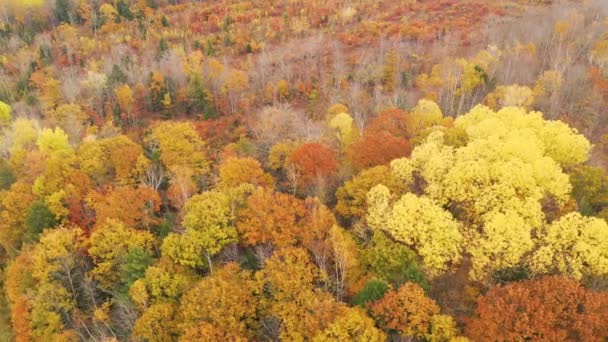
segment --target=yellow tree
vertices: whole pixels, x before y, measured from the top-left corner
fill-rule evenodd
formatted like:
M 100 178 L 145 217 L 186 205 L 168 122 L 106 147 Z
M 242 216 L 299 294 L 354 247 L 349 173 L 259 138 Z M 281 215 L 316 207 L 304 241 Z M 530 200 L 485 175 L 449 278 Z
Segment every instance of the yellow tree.
M 132 112 L 134 103 L 134 99 L 133 92 L 129 85 L 124 84 L 119 86 L 114 89 L 114 93 L 117 99 L 119 106 L 123 113 L 127 114 L 129 117 Z
M 96 228 L 89 240 L 88 252 L 95 264 L 95 268 L 91 272 L 94 278 L 98 280 L 103 287 L 107 289 L 111 289 L 118 285 L 120 278 L 120 267 L 124 264 L 127 253 L 137 248 L 150 252 L 153 245 L 154 238 L 149 232 L 137 230 L 126 226 L 121 222 L 116 220 L 108 219 L 105 223 Z
M 498 270 L 518 266 L 534 247 L 533 233 L 543 226 L 546 214 L 557 215 L 569 199 L 571 188 L 568 176 L 561 169 L 586 161 L 591 146 L 586 138 L 562 122 L 544 120 L 540 112 L 526 112 L 523 108 L 507 107 L 496 112 L 484 106 L 477 106 L 468 113 L 457 118 L 454 123 L 454 128 L 466 134 L 466 139 L 456 145 L 448 144 L 447 131 L 439 127 L 433 129 L 426 139 L 413 150 L 410 158 L 395 160 L 391 165 L 391 172 L 422 196 L 404 195 L 408 201 L 427 207 L 429 201 L 434 203 L 436 209 L 428 209 L 428 214 L 447 207 L 458 221 L 456 230 L 464 239 L 464 247 L 471 257 L 471 277 L 481 281 Z M 408 213 L 416 207 L 402 201 L 396 210 L 387 188 L 380 188 L 375 192 L 370 192 L 374 210 L 370 207 L 367 219 L 371 226 L 387 230 L 391 234 L 403 228 L 404 220 L 390 221 L 395 213 L 400 211 Z M 403 237 L 406 244 L 411 244 L 424 229 Z M 548 212 L 547 203 L 554 203 L 553 212 Z M 442 248 L 443 252 L 456 250 Z
M 271 175 L 265 173 L 260 164 L 256 159 L 249 157 L 243 158 L 229 158 L 221 163 L 219 171 L 220 180 L 218 184 L 219 188 L 233 188 L 245 183 L 257 186 L 273 188 L 274 184 L 274 181 Z
M 443 209 L 430 199 L 424 196 L 420 197 L 410 193 L 404 195 L 390 207 L 388 206 L 390 198 L 390 192 L 384 185 L 378 185 L 371 189 L 368 195 L 370 208 L 367 221 L 370 226 L 376 229 L 384 229 L 395 239 L 415 248 L 421 256 L 425 266 L 431 276 L 436 276 L 449 270 L 451 265 L 457 264 L 460 260 L 461 246 L 463 239 L 461 232 L 461 224 L 453 218 L 451 214 Z
M 7 104 L 1 101 L 0 102 L 0 127 L 4 127 L 4 126 L 8 125 L 11 119 L 11 107 Z
M 86 113 L 82 109 L 80 105 L 74 104 L 63 104 L 49 111 L 47 117 L 50 125 L 59 127 L 68 135 L 70 143 L 75 143 L 79 141 L 84 130 L 87 117 Z
M 124 135 L 118 135 L 111 137 L 102 139 L 88 140 L 79 147 L 78 154 L 81 169 L 95 181 L 101 184 L 113 178 L 119 185 L 133 185 L 144 173 L 150 161 L 145 157 L 143 148 L 128 137 Z
M 31 329 L 33 336 L 40 339 L 56 339 L 61 340 L 61 336 L 69 329 L 75 327 L 75 323 L 68 319 L 76 308 L 77 292 L 79 285 L 76 281 L 76 274 L 84 271 L 83 260 L 78 252 L 83 247 L 84 241 L 83 233 L 79 228 L 69 227 L 61 227 L 45 231 L 41 237 L 39 243 L 35 245 L 32 251 L 31 262 L 32 262 L 31 275 L 36 283 L 32 290 Z
M 144 311 L 142 315 L 138 318 L 133 327 L 133 336 L 139 338 L 152 342 L 161 342 L 174 341 L 178 335 L 177 318 L 177 305 L 170 303 L 159 303 L 151 306 Z
M 351 116 L 346 112 L 342 112 L 337 114 L 330 120 L 328 125 L 338 142 L 339 148 L 339 153 L 342 157 L 343 152 L 346 147 L 352 143 L 356 136 L 356 129 L 353 124 L 353 120 Z
M 267 260 L 263 269 L 256 274 L 256 278 L 260 281 L 269 292 L 270 296 L 262 301 L 262 307 L 267 308 L 266 314 L 279 318 L 281 322 L 279 334 L 282 340 L 301 340 L 310 339 L 321 332 L 343 312 L 343 307 L 334 301 L 329 294 L 313 287 L 314 283 L 319 280 L 320 276 L 319 270 L 314 267 L 307 252 L 298 248 L 284 248 L 274 254 Z
M 29 210 L 36 197 L 32 192 L 30 184 L 22 182 L 17 182 L 12 184 L 10 189 L 1 193 L 0 227 L 0 242 L 5 250 L 11 255 L 16 255 L 20 247 L 24 235 L 27 230 L 26 222 Z
M 552 274 L 556 272 L 578 280 L 584 277 L 608 275 L 608 225 L 604 219 L 592 217 L 585 217 L 576 212 L 568 214 L 549 224 L 544 225 L 540 232 L 538 239 L 538 248 L 530 258 L 530 268 L 537 273 Z
M 165 121 L 167 122 L 157 123 L 152 127 L 151 134 L 147 139 L 147 143 L 157 152 L 162 163 L 170 170 L 175 167 L 183 166 L 192 169 L 195 175 L 199 175 L 207 173 L 209 168 L 209 163 L 205 154 L 205 145 L 192 124 L 188 122 L 179 122 Z

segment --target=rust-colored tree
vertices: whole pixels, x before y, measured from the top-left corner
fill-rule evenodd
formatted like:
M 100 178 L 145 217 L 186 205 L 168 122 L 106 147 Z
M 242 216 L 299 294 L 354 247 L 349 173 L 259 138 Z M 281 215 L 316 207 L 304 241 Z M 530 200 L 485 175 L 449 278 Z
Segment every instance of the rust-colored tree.
M 289 162 L 295 169 L 300 176 L 301 186 L 305 188 L 321 183 L 325 182 L 325 184 L 332 181 L 337 171 L 338 167 L 334 151 L 320 143 L 313 142 L 303 144 L 294 150 L 289 157 Z
M 384 297 L 371 305 L 371 313 L 381 327 L 389 331 L 397 332 L 402 335 L 418 338 L 423 338 L 430 332 L 433 316 L 438 315 L 440 310 L 439 306 L 431 299 L 426 296 L 423 289 L 416 283 L 407 282 L 397 290 L 386 293 Z
M 380 165 L 384 165 L 395 159 L 409 156 L 411 150 L 409 142 L 405 139 L 394 136 L 385 131 L 380 132 L 366 133 L 361 139 L 350 145 L 347 151 L 347 156 L 355 170 L 361 170 Z
M 550 276 L 537 280 L 533 280 L 509 284 L 505 286 L 492 288 L 487 294 L 479 299 L 475 317 L 467 321 L 466 335 L 477 341 L 604 341 L 608 335 L 608 294 L 587 289 L 574 280 L 557 276 Z

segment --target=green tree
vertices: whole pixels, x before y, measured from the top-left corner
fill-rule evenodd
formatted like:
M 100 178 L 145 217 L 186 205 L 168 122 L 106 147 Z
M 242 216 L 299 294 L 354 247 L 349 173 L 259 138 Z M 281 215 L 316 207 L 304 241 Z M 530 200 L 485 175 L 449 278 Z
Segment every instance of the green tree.
M 56 218 L 54 213 L 46 206 L 44 202 L 40 201 L 36 201 L 31 206 L 26 220 L 27 232 L 24 237 L 24 242 L 30 242 L 37 241 L 39 236 L 44 229 L 54 227 L 59 223 Z
M 364 307 L 369 303 L 374 302 L 380 299 L 384 296 L 386 292 L 390 290 L 390 285 L 386 281 L 377 279 L 370 279 L 365 285 L 363 289 L 362 289 L 353 297 L 352 302 L 353 304 L 358 305 Z
M 382 231 L 375 231 L 372 238 L 362 251 L 362 263 L 373 273 L 379 278 L 389 283 L 394 287 L 398 287 L 408 281 L 417 283 L 426 290 L 429 287 L 420 264 L 419 258 L 414 251 L 402 244 L 392 240 Z

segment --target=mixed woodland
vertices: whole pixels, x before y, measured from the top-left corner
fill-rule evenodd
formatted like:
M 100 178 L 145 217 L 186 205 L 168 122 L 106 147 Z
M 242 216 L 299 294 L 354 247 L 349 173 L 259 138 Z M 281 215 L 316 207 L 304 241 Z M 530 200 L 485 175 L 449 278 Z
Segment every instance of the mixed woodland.
M 607 341 L 608 331 L 608 9 L 607 1 L 496 0 L 0 0 L 0 341 L 454 341 Z

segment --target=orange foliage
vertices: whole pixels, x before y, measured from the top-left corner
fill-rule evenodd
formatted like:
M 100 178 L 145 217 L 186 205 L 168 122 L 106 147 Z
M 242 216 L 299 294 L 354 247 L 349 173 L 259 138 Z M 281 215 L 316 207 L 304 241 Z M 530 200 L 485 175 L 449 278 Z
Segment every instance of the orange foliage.
M 96 222 L 100 224 L 105 223 L 107 219 L 112 218 L 120 220 L 128 226 L 143 228 L 147 227 L 155 221 L 154 214 L 160 210 L 160 197 L 158 193 L 149 187 L 141 186 L 137 188 L 125 187 L 118 187 L 110 190 L 105 193 L 94 192 L 89 196 L 89 200 L 96 213 Z
M 356 170 L 361 170 L 380 165 L 384 165 L 395 159 L 409 156 L 411 149 L 410 145 L 406 139 L 399 138 L 385 132 L 379 133 L 371 133 L 367 134 L 361 139 L 350 145 L 347 151 L 347 157 L 351 162 L 353 166 Z
M 487 341 L 494 340 L 500 335 L 501 340 L 520 341 L 528 340 L 535 341 L 604 341 L 608 333 L 608 293 L 595 292 L 584 288 L 574 280 L 557 276 L 551 276 L 540 279 L 514 283 L 501 287 L 494 287 L 484 296 L 479 299 L 475 318 L 468 320 L 466 332 L 474 341 Z
M 332 214 L 327 208 L 314 199 L 302 200 L 286 194 L 264 190 L 260 190 L 247 198 L 247 207 L 238 213 L 237 227 L 245 243 L 250 245 L 265 244 L 272 244 L 278 247 L 296 246 L 301 245 L 305 247 L 310 247 L 312 243 L 323 239 L 335 222 Z
M 382 328 L 394 330 L 406 336 L 411 336 L 419 338 L 423 338 L 430 329 L 431 325 L 431 320 L 433 316 L 439 314 L 440 308 L 434 301 L 426 296 L 423 289 L 416 283 L 407 282 L 397 290 L 386 293 L 384 297 L 371 305 L 371 310 L 372 314 Z
M 406 137 L 408 133 L 408 113 L 399 109 L 391 108 L 393 109 L 388 109 L 381 112 L 374 118 L 370 122 L 366 129 L 366 134 L 388 133 L 396 137 Z
M 260 164 L 257 160 L 250 157 L 244 158 L 229 158 L 221 163 L 219 171 L 220 179 L 219 185 L 224 188 L 236 187 L 241 184 L 246 183 L 257 186 L 268 187 L 273 187 L 274 183 L 273 177 L 264 172 Z
M 334 151 L 319 143 L 304 143 L 293 151 L 289 157 L 289 161 L 300 172 L 302 183 L 306 186 L 310 186 L 320 179 L 329 180 L 334 177 L 338 167 Z

